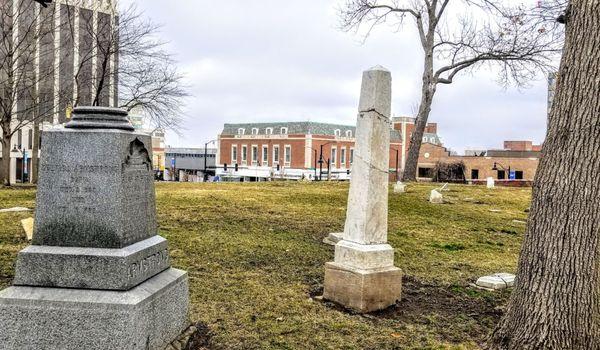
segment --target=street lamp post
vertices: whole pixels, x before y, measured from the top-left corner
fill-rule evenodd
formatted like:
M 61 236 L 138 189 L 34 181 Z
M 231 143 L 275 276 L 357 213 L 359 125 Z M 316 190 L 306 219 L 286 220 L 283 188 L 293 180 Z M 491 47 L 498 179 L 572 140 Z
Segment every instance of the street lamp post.
M 502 165 L 502 164 L 495 162 L 494 163 L 492 170 L 495 171 L 499 171 L 498 167 L 499 165 L 501 169 L 505 171 L 508 171 L 508 180 L 510 180 L 511 167 L 510 166 L 507 168 Z
M 323 148 L 324 146 L 332 143 L 336 141 L 331 141 L 324 144 L 320 145 L 320 155 L 319 160 L 320 168 L 319 177 L 319 181 L 322 181 L 323 163 L 324 163 L 323 154 Z M 328 167 L 329 169 L 329 164 Z
M 205 183 L 208 179 L 207 168 L 207 148 L 208 144 L 214 143 L 217 140 L 212 140 L 206 143 L 205 142 L 204 159 L 204 174 L 203 178 Z
M 399 177 L 399 149 L 394 147 L 392 147 L 390 148 L 396 151 L 396 163 L 395 176 L 395 180 L 398 181 Z

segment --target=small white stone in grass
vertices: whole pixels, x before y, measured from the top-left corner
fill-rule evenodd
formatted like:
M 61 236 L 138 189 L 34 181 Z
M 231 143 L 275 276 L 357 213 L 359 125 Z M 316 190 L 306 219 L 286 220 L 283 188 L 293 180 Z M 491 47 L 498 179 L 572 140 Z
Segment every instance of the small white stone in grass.
M 399 181 L 394 185 L 393 191 L 395 192 L 393 193 L 405 193 L 406 187 L 407 186 L 403 183 Z
M 488 189 L 492 189 L 495 188 L 495 181 L 492 177 L 488 177 L 487 180 L 487 187 Z
M 476 282 L 476 286 L 485 289 L 495 290 L 499 290 L 509 288 L 514 286 L 515 275 L 506 273 L 498 273 L 493 275 L 480 277 Z
M 429 200 L 431 203 L 438 204 L 442 204 L 443 202 L 443 195 L 439 192 L 436 190 L 432 190 L 430 194 L 430 196 Z

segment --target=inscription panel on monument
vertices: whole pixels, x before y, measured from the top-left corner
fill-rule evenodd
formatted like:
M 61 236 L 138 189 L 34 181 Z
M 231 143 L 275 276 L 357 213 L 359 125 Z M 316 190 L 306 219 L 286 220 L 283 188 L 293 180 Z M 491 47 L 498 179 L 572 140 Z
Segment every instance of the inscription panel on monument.
M 114 194 L 116 190 L 116 180 L 120 170 L 118 166 L 104 165 L 72 164 L 42 164 L 40 171 L 46 181 L 40 181 L 38 193 L 37 233 L 34 237 L 34 244 L 47 245 L 93 247 L 116 247 L 120 246 L 118 223 L 111 219 L 118 211 L 118 203 L 114 201 Z

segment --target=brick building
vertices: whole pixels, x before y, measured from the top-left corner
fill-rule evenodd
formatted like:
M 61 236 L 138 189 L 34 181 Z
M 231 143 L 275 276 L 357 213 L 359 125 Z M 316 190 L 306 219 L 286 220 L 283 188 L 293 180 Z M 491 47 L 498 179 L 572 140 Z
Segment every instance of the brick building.
M 435 168 L 438 163 L 455 163 L 462 162 L 465 166 L 465 177 L 468 182 L 478 183 L 484 182 L 489 176 L 501 182 L 519 181 L 525 183 L 530 183 L 534 179 L 541 154 L 540 150 L 541 146 L 535 146 L 529 141 L 507 141 L 503 150 L 491 150 L 469 153 L 469 155 L 452 155 L 444 147 L 431 144 L 424 144 L 421 149 L 418 166 L 418 176 L 419 180 L 429 180 L 433 177 Z M 524 145 L 529 145 L 526 147 L 520 147 Z
M 236 178 L 248 181 L 259 181 L 269 178 L 300 179 L 328 178 L 341 180 L 348 179 L 350 167 L 354 160 L 355 126 L 307 122 L 226 124 L 218 139 L 218 149 L 217 162 L 220 168 L 216 172 L 224 178 Z M 390 170 L 392 174 L 401 169 L 400 159 L 402 150 L 401 135 L 397 130 L 390 129 L 391 142 L 390 147 Z

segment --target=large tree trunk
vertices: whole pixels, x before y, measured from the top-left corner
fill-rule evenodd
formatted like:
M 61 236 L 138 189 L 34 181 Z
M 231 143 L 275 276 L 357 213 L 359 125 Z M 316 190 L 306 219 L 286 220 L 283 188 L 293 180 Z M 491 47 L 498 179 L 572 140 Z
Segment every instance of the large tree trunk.
M 415 128 L 412 134 L 410 142 L 406 161 L 402 176 L 402 180 L 406 182 L 411 181 L 416 181 L 418 162 L 423 136 L 428 120 L 431 111 L 431 107 L 436 90 L 436 86 L 433 75 L 433 48 L 425 57 L 424 71 L 422 81 L 422 92 L 421 101 L 419 107 L 419 111 L 415 121 Z M 432 41 L 431 47 L 434 45 Z M 401 141 L 406 143 L 406 140 Z
M 521 252 L 517 274 L 517 281 L 506 313 L 492 336 L 490 348 L 498 349 L 600 349 L 600 98 L 600 2 L 596 0 L 572 1 L 567 17 L 566 40 L 554 104 L 549 117 L 548 133 L 534 185 L 532 208 Z

